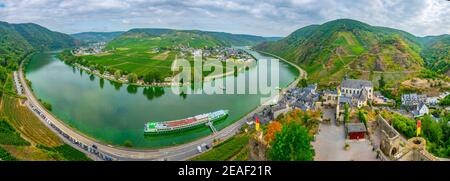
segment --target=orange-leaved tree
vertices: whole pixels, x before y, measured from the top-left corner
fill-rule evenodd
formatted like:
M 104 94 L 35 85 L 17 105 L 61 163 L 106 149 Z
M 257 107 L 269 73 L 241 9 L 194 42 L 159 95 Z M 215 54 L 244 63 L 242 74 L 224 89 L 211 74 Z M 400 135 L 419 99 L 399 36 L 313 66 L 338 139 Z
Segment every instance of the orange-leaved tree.
M 266 134 L 265 135 L 265 140 L 268 144 L 269 143 L 275 138 L 275 135 L 276 133 L 281 131 L 282 130 L 282 126 L 280 122 L 276 121 L 273 121 L 268 125 Z

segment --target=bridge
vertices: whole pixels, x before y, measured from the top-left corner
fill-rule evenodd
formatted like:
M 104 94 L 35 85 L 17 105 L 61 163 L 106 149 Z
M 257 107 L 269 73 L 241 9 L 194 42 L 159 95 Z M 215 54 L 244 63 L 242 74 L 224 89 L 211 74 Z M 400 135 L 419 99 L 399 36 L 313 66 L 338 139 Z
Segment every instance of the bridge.
M 212 122 L 209 121 L 205 124 L 208 126 L 209 126 L 213 133 L 216 134 L 218 132 L 216 128 L 214 126 Z

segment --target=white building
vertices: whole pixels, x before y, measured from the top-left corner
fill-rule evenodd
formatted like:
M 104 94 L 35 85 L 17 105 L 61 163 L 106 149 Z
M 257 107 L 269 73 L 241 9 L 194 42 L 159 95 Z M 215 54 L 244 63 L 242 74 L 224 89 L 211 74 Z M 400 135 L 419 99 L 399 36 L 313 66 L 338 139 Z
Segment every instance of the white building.
M 423 103 L 426 103 L 427 99 L 427 96 L 423 94 L 420 94 L 420 95 L 413 93 L 415 94 L 403 94 L 401 98 L 402 106 L 409 107 L 415 107 Z
M 413 113 L 414 113 L 414 117 L 419 117 L 429 113 L 429 109 L 426 105 L 422 103 L 423 104 L 420 104 L 417 108 Z
M 429 105 L 436 105 L 439 101 L 438 102 L 438 97 L 428 97 L 426 100 L 426 104 Z
M 344 79 L 341 84 L 340 88 L 341 94 L 339 103 L 348 103 L 352 106 L 361 107 L 367 105 L 367 101 L 373 99 L 373 87 L 372 82 L 364 80 L 350 79 Z

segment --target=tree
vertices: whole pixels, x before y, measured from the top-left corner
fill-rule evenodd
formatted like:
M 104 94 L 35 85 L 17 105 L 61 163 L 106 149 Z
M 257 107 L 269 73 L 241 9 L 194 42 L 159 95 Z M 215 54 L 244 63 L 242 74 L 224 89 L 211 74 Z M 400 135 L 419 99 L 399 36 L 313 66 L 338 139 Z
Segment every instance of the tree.
M 268 151 L 268 159 L 276 161 L 310 161 L 314 159 L 315 152 L 310 143 L 312 139 L 308 134 L 308 131 L 302 126 L 298 123 L 292 121 L 286 125 L 283 125 L 281 132 L 275 133 L 275 139 L 271 142 L 271 147 Z
M 127 140 L 124 142 L 124 146 L 127 147 L 133 147 L 133 143 L 129 140 Z
M 382 74 L 379 80 L 379 87 L 380 89 L 384 89 L 386 84 L 385 80 L 384 79 L 384 75 Z
M 367 122 L 366 113 L 362 110 L 360 109 L 358 112 L 358 116 L 360 121 L 367 127 Z
M 120 70 L 116 70 L 114 74 L 114 78 L 118 80 L 119 78 L 120 80 L 121 75 L 121 71 Z
M 444 106 L 449 106 L 450 104 L 450 95 L 447 95 L 445 98 L 439 101 L 439 105 Z
M 100 65 L 97 66 L 97 69 L 101 75 L 102 74 L 105 72 L 105 67 Z
M 7 78 L 8 75 L 6 69 L 2 67 L 0 67 L 0 83 L 5 82 Z
M 39 100 L 42 104 L 47 110 L 52 111 L 52 105 L 50 103 L 43 101 L 40 99 Z
M 135 73 L 132 73 L 128 74 L 127 78 L 130 83 L 136 83 L 138 81 L 138 77 Z
M 144 81 L 148 83 L 157 82 L 159 82 L 163 81 L 163 78 L 161 74 L 157 72 L 152 71 L 152 72 L 147 73 L 144 77 Z
M 422 126 L 422 135 L 430 141 L 438 144 L 440 143 L 443 137 L 443 131 L 439 123 L 434 120 L 433 119 L 430 115 L 425 115 L 425 116 L 421 118 Z
M 346 103 L 344 106 L 344 122 L 347 122 L 345 123 L 349 122 L 350 118 L 348 117 L 350 116 L 349 109 L 349 105 Z
M 275 138 L 275 134 L 281 131 L 282 127 L 281 123 L 277 121 L 273 121 L 268 125 L 266 134 L 265 135 L 265 141 L 269 143 Z
M 412 119 L 410 119 L 399 114 L 395 113 L 396 114 L 393 114 L 391 119 L 393 127 L 398 131 L 404 135 L 408 138 L 414 137 L 416 134 L 416 121 Z
M 306 79 L 304 78 L 302 78 L 299 83 L 299 87 L 303 87 L 301 88 L 307 87 L 308 84 Z

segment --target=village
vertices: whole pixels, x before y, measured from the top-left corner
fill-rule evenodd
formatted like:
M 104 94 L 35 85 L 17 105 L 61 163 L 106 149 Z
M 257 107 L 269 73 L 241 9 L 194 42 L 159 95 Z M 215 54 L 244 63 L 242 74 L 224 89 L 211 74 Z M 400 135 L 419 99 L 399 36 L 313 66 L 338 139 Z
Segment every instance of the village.
M 231 61 L 235 63 L 246 63 L 250 62 L 255 61 L 254 57 L 244 50 L 238 48 L 226 47 L 213 47 L 201 48 L 203 49 L 182 46 L 178 46 L 173 49 L 174 50 L 179 51 L 179 55 L 181 58 L 185 58 L 189 56 L 197 57 L 201 57 L 204 59 L 213 59 L 218 60 L 222 62 L 226 62 Z M 160 51 L 160 49 L 153 49 L 156 51 Z
M 434 156 L 427 151 L 425 139 L 419 136 L 419 130 L 416 136 L 408 139 L 393 127 L 393 121 L 383 115 L 390 115 L 399 114 L 413 120 L 429 114 L 435 122 L 439 122 L 442 118 L 429 112 L 431 107 L 448 113 L 450 107 L 439 106 L 438 102 L 450 94 L 449 92 L 442 92 L 439 96 L 431 97 L 424 94 L 413 93 L 401 95 L 401 105 L 395 105 L 395 101 L 387 98 L 378 91 L 374 91 L 372 81 L 344 78 L 334 90 L 325 89 L 319 90 L 317 84 L 311 84 L 303 87 L 288 88 L 277 102 L 267 106 L 260 112 L 253 115 L 246 123 L 249 128 L 255 127 L 255 120 L 259 120 L 257 124 L 267 125 L 281 116 L 291 113 L 296 110 L 305 112 L 309 111 L 320 112 L 319 127 L 314 136 L 312 144 L 315 150 L 315 160 L 339 160 L 343 161 L 358 160 L 448 160 Z M 259 142 L 259 148 L 250 153 L 250 160 L 259 160 L 266 157 L 261 155 L 261 145 L 268 145 L 262 135 L 257 136 L 255 142 Z
M 94 55 L 102 53 L 106 52 L 105 51 L 106 42 L 97 42 L 95 43 L 91 43 L 87 46 L 83 46 L 76 48 L 71 51 L 73 55 L 77 56 L 90 55 Z

